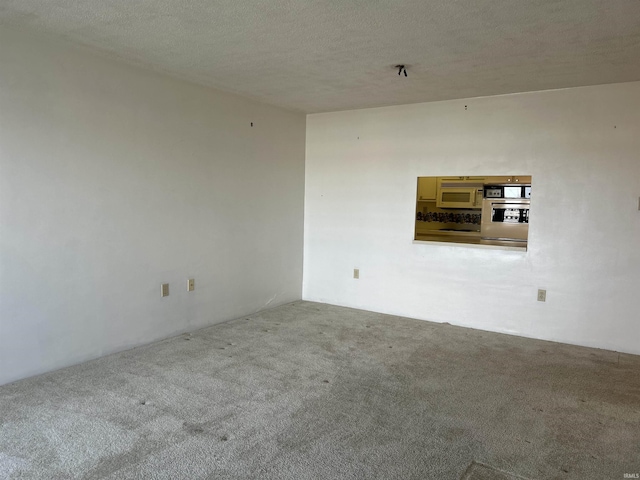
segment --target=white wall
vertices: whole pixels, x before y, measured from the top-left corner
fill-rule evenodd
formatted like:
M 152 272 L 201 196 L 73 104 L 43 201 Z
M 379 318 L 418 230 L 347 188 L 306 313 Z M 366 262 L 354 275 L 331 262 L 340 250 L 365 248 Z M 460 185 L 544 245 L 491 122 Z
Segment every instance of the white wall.
M 0 384 L 250 313 L 301 298 L 302 265 L 305 116 L 176 80 L 104 58 L 62 43 L 5 29 L 0 34 L 0 367 Z M 170 297 L 160 298 L 160 282 L 170 282 Z M 186 293 L 186 279 L 195 277 L 196 291 Z
M 313 115 L 307 116 L 305 223 L 304 299 L 336 304 L 489 330 L 640 354 L 640 210 L 640 82 L 612 85 Z M 449 245 L 412 244 L 417 176 L 533 174 L 533 190 L 528 253 L 486 250 Z M 547 303 L 536 302 L 537 288 L 547 288 Z M 360 267 L 360 280 L 352 279 L 352 268 Z

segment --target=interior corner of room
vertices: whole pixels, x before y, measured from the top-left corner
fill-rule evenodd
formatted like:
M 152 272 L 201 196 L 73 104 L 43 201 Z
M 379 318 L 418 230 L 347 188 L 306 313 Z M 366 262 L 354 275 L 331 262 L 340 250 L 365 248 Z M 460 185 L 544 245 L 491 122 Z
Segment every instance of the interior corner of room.
M 640 82 L 635 82 L 305 115 L 172 78 L 64 43 L 11 29 L 2 30 L 2 177 L 2 337 L 0 382 L 4 383 L 240 316 L 300 298 L 569 343 L 639 353 L 632 312 L 637 311 L 638 252 L 638 139 Z M 479 208 L 492 185 L 500 196 L 513 183 L 531 185 L 513 222 L 525 238 L 482 233 L 483 224 L 496 216 Z M 462 195 L 471 202 L 463 208 L 445 201 Z M 472 243 L 497 244 L 497 249 L 463 249 Z M 159 298 L 159 285 L 170 283 L 169 296 Z M 537 302 L 537 290 L 547 290 L 546 303 Z M 186 279 L 195 279 L 195 290 L 183 288 Z M 360 278 L 354 283 L 352 269 L 359 269 Z M 497 300 L 503 307 L 498 314 L 492 308 Z
M 280 0 L 237 2 L 3 0 L 0 15 L 0 478 L 298 478 L 570 479 L 639 477 L 640 331 L 640 0 L 508 1 L 295 2 Z

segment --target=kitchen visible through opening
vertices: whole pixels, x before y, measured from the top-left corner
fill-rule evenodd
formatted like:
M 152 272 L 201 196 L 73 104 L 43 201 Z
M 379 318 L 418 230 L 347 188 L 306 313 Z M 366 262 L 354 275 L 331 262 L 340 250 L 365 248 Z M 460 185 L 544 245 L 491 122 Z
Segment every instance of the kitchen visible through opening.
M 417 190 L 414 240 L 421 241 L 456 243 L 510 247 L 526 250 L 528 242 L 529 218 L 531 199 L 531 175 L 516 175 L 514 176 L 462 176 L 440 177 L 418 177 Z

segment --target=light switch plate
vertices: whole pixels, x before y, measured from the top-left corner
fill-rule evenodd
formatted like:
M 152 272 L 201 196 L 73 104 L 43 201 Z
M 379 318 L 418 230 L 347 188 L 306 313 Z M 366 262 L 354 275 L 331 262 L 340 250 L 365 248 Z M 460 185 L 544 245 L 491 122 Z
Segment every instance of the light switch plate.
M 359 279 L 359 270 L 358 268 L 354 268 L 353 273 L 353 278 L 355 279 Z
M 193 291 L 195 288 L 195 280 L 193 279 L 189 279 L 187 282 L 187 291 Z
M 546 290 L 544 289 L 538 289 L 538 291 L 537 300 L 541 302 L 546 302 Z
M 162 284 L 161 285 L 161 297 L 165 297 L 169 295 L 169 285 L 168 283 L 164 283 Z

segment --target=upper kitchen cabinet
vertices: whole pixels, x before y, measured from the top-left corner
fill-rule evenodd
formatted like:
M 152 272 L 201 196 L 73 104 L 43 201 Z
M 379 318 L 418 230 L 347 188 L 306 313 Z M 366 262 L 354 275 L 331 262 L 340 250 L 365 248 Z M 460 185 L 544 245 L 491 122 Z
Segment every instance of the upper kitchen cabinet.
M 418 181 L 417 198 L 418 201 L 436 201 L 437 185 L 437 177 L 418 177 Z
M 487 176 L 485 182 L 487 184 L 502 184 L 511 183 L 513 177 L 511 176 Z
M 448 177 L 438 177 L 441 181 L 451 183 L 460 182 L 464 183 L 465 182 L 484 182 L 487 177 L 481 176 L 452 176 Z
M 486 177 L 482 176 L 468 176 L 464 179 L 468 181 L 479 182 L 484 182 L 486 179 Z
M 523 176 L 519 175 L 517 176 L 491 176 L 485 177 L 485 184 L 505 184 L 514 183 L 531 184 L 531 176 Z
M 511 178 L 513 178 L 513 182 L 516 183 L 531 184 L 531 176 L 515 176 Z

